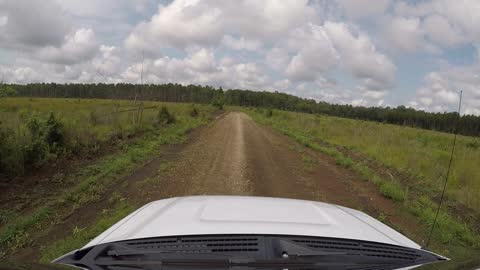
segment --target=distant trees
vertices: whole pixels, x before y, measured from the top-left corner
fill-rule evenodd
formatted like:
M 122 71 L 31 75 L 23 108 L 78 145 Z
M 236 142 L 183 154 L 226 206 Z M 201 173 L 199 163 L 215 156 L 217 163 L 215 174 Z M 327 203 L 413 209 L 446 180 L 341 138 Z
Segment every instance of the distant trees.
M 222 108 L 224 104 L 242 106 L 267 108 L 310 113 L 314 113 L 400 125 L 453 133 L 458 113 L 431 113 L 401 106 L 394 108 L 366 107 L 347 105 L 330 104 L 325 102 L 306 99 L 283 93 L 275 92 L 262 92 L 246 90 L 231 89 L 224 91 L 222 88 L 218 89 L 208 86 L 172 84 L 151 85 L 137 85 L 121 83 L 117 84 L 68 84 L 43 83 L 35 84 L 8 86 L 14 87 L 19 96 L 40 97 L 75 98 L 133 99 L 137 95 L 137 99 L 173 102 L 199 103 L 210 104 Z M 465 115 L 460 118 L 458 129 L 460 134 L 474 136 L 480 136 L 480 116 Z

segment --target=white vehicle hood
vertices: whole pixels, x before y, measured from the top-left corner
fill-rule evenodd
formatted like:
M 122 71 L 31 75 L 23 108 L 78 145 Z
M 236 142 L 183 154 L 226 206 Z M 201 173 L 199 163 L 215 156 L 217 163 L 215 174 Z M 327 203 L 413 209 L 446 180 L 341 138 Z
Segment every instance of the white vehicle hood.
M 326 203 L 289 199 L 258 197 L 220 196 L 193 196 L 167 199 L 149 203 L 123 219 L 87 244 L 84 248 L 100 244 L 117 241 L 144 238 L 170 236 L 227 234 L 258 234 L 312 236 L 341 238 L 370 241 L 395 245 L 418 249 L 420 246 L 406 237 L 373 218 L 359 211 L 348 208 Z

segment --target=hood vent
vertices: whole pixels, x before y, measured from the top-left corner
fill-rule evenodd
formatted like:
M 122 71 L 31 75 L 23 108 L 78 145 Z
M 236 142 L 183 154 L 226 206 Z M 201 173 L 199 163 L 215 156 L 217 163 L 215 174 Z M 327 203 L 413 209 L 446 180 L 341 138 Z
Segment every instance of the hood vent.
M 234 236 L 228 237 L 222 236 L 224 237 L 183 237 L 173 238 L 153 239 L 146 239 L 138 241 L 125 241 L 124 243 L 130 247 L 147 250 L 154 250 L 159 252 L 178 253 L 207 253 L 250 252 L 259 252 L 259 237 L 252 237 Z
M 341 251 L 353 255 L 391 259 L 395 259 L 409 261 L 415 261 L 421 257 L 418 251 L 406 248 L 399 247 L 391 245 L 372 243 L 373 242 L 352 241 L 340 239 L 301 239 L 295 238 L 290 240 L 296 243 L 315 250 L 330 252 Z

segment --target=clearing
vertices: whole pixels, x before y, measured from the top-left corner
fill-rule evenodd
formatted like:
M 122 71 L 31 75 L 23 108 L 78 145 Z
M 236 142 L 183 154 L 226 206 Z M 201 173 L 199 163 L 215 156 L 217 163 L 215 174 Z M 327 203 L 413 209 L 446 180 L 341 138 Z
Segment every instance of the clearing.
M 150 201 L 170 197 L 192 195 L 246 195 L 280 197 L 324 201 L 362 210 L 388 224 L 421 244 L 424 244 L 426 226 L 418 221 L 418 218 L 392 200 L 385 197 L 374 183 L 365 180 L 358 174 L 347 168 L 338 165 L 338 161 L 330 156 L 303 146 L 285 135 L 275 132 L 269 127 L 257 124 L 250 116 L 242 112 L 231 111 L 224 113 L 207 125 L 194 130 L 185 144 L 163 147 L 162 154 L 141 168 L 117 181 L 115 186 L 109 186 L 114 201 L 127 201 L 131 205 L 124 213 L 110 221 L 106 226 L 132 209 Z M 93 229 L 106 212 L 117 211 L 111 197 L 106 197 L 101 200 L 76 209 L 66 220 L 50 227 L 48 235 L 40 234 L 25 248 L 19 249 L 10 257 L 15 260 L 48 260 L 72 248 L 78 248 L 98 232 Z M 76 238 L 83 232 L 90 232 L 83 238 Z

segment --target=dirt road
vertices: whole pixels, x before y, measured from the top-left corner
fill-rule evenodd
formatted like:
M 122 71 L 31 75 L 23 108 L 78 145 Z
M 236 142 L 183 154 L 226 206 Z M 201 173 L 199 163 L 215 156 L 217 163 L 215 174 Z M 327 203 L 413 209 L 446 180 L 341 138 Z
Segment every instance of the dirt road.
M 280 197 L 323 201 L 363 210 L 375 217 L 383 216 L 413 237 L 418 226 L 413 218 L 405 217 L 406 213 L 401 213 L 393 202 L 383 197 L 372 183 L 362 180 L 349 170 L 337 166 L 332 158 L 303 147 L 295 143 L 291 139 L 268 128 L 257 124 L 246 113 L 236 112 L 228 112 L 193 136 L 193 138 L 171 162 L 167 172 L 151 176 L 162 188 L 146 190 L 141 199 L 148 201 L 174 196 L 197 195 L 246 195 Z
M 320 194 L 327 196 L 329 192 L 324 192 L 327 187 L 326 183 L 334 181 L 339 185 L 348 175 L 342 175 L 335 166 L 310 154 L 287 138 L 255 123 L 248 115 L 238 112 L 230 112 L 218 119 L 201 133 L 196 140 L 186 147 L 170 172 L 168 177 L 176 190 L 171 190 L 174 194 L 185 193 L 185 195 L 204 194 L 249 195 L 317 199 Z M 348 190 L 347 185 L 341 188 Z M 177 185 L 181 182 L 185 185 Z

